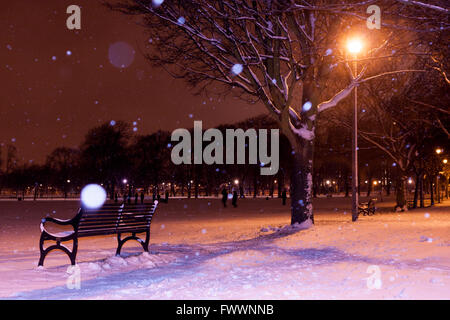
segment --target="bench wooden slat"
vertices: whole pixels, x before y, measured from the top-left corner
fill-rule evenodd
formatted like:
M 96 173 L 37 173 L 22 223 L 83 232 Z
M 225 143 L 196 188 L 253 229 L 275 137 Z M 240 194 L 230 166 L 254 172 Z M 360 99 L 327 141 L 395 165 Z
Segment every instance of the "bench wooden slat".
M 97 230 L 92 232 L 86 233 L 79 233 L 78 236 L 79 237 L 100 236 L 98 235 L 109 235 L 116 234 L 119 232 L 112 230 Z M 147 232 L 147 229 L 145 228 L 141 229 L 129 230 L 120 230 L 119 234 L 120 233 L 138 233 L 136 234 Z
M 110 224 L 104 225 L 106 224 L 97 224 L 89 226 L 89 227 L 80 228 L 79 227 L 78 232 L 84 231 L 82 232 L 88 232 L 91 230 L 95 230 L 105 228 L 117 229 L 125 226 L 128 227 L 148 227 L 150 223 L 146 222 L 140 223 L 141 222 L 136 222 L 134 223 L 130 223 Z

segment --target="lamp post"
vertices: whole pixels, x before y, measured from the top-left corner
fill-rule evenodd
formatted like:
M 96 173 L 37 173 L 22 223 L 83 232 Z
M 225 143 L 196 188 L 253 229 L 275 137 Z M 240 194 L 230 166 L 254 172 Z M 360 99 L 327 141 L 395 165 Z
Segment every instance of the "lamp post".
M 446 166 L 448 162 L 448 159 L 443 159 L 443 166 L 444 166 L 443 170 L 445 177 L 445 191 L 444 195 L 447 200 L 449 197 L 448 189 L 449 183 L 449 178 L 447 174 L 448 170 L 446 170 Z
M 352 221 L 356 221 L 358 218 L 358 207 L 359 203 L 358 194 L 358 155 L 357 153 L 358 149 L 357 132 L 358 128 L 357 117 L 358 116 L 357 109 L 357 88 L 355 85 L 354 92 L 354 100 L 353 121 L 352 144 Z M 349 52 L 353 54 L 354 60 L 354 77 L 357 77 L 357 54 L 361 51 L 362 47 L 362 42 L 358 39 L 352 39 L 347 44 Z
M 436 194 L 437 202 L 439 203 L 441 202 L 441 198 L 440 181 L 440 173 L 439 170 L 436 176 Z M 441 157 L 439 157 L 443 152 L 444 150 L 440 148 L 438 148 L 435 150 L 438 157 L 439 158 Z

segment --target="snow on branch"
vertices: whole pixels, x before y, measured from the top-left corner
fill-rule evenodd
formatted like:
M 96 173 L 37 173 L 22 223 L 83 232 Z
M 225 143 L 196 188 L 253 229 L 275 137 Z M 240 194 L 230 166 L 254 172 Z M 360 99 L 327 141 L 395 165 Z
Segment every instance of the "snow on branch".
M 318 111 L 319 113 L 336 106 L 340 101 L 344 99 L 352 92 L 353 88 L 357 85 L 357 81 L 352 81 L 347 87 L 343 89 L 331 98 L 330 100 L 322 102 L 318 105 Z

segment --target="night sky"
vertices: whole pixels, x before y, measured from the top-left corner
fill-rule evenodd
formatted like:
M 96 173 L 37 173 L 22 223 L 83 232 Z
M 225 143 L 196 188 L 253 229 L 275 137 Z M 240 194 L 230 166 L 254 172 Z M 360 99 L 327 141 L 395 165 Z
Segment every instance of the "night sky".
M 181 80 L 172 79 L 164 70 L 153 68 L 143 57 L 141 52 L 146 50 L 146 43 L 152 38 L 144 34 L 144 28 L 138 25 L 129 17 L 110 11 L 95 0 L 78 0 L 74 1 L 54 0 L 37 1 L 16 0 L 4 2 L 0 14 L 0 81 L 1 85 L 0 106 L 0 143 L 5 158 L 5 144 L 14 144 L 18 150 L 19 159 L 23 162 L 43 163 L 45 156 L 58 146 L 78 147 L 88 129 L 106 121 L 123 120 L 129 123 L 137 122 L 137 134 L 149 134 L 159 129 L 170 130 L 181 127 L 193 127 L 193 120 L 202 120 L 204 129 L 223 123 L 231 123 L 265 112 L 262 105 L 251 105 L 230 96 L 220 102 L 216 97 L 194 96 L 194 92 Z M 66 8 L 73 3 L 81 7 L 81 30 L 68 30 L 66 26 Z M 132 63 L 126 67 L 115 67 L 110 60 L 110 51 L 113 59 Z

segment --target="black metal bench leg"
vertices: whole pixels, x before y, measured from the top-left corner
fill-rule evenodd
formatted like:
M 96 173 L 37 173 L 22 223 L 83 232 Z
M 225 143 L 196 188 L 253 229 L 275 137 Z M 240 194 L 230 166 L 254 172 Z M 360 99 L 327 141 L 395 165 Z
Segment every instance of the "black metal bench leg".
M 116 256 L 119 256 L 121 251 L 121 249 L 124 243 L 129 240 L 135 240 L 139 242 L 142 246 L 145 252 L 148 252 L 149 243 L 150 239 L 150 233 L 148 230 L 146 233 L 146 237 L 145 241 L 136 236 L 136 233 L 132 233 L 132 235 L 127 237 L 123 239 L 121 239 L 121 235 L 119 232 L 117 238 L 118 242 L 118 246 L 116 252 Z
M 119 233 L 117 234 L 118 246 L 116 252 L 116 256 L 119 256 L 120 254 L 120 252 L 124 242 L 122 242 L 121 238 L 121 234 Z
M 73 241 L 73 247 L 72 252 L 70 256 L 71 264 L 74 265 L 76 264 L 76 258 L 78 246 L 78 240 L 79 239 L 75 238 L 73 239 L 74 243 Z
M 43 266 L 43 265 L 45 258 L 46 254 L 43 248 L 44 241 L 44 234 L 41 234 L 39 245 L 40 251 L 40 258 L 38 264 L 38 266 Z
M 62 251 L 67 254 L 70 260 L 72 265 L 76 265 L 76 256 L 77 252 L 78 240 L 77 238 L 73 238 L 73 246 L 72 251 L 60 244 L 60 241 L 55 239 L 46 239 L 43 233 L 41 236 L 39 245 L 40 249 L 40 260 L 39 258 L 38 266 L 43 266 L 45 258 L 49 252 L 53 250 L 58 249 Z M 44 250 L 43 247 L 45 240 L 53 240 L 57 242 L 57 244 L 55 245 L 50 246 Z
M 148 230 L 146 233 L 146 237 L 145 242 L 141 242 L 142 245 L 145 252 L 148 252 L 149 251 L 148 247 L 149 247 L 150 236 L 150 232 Z

